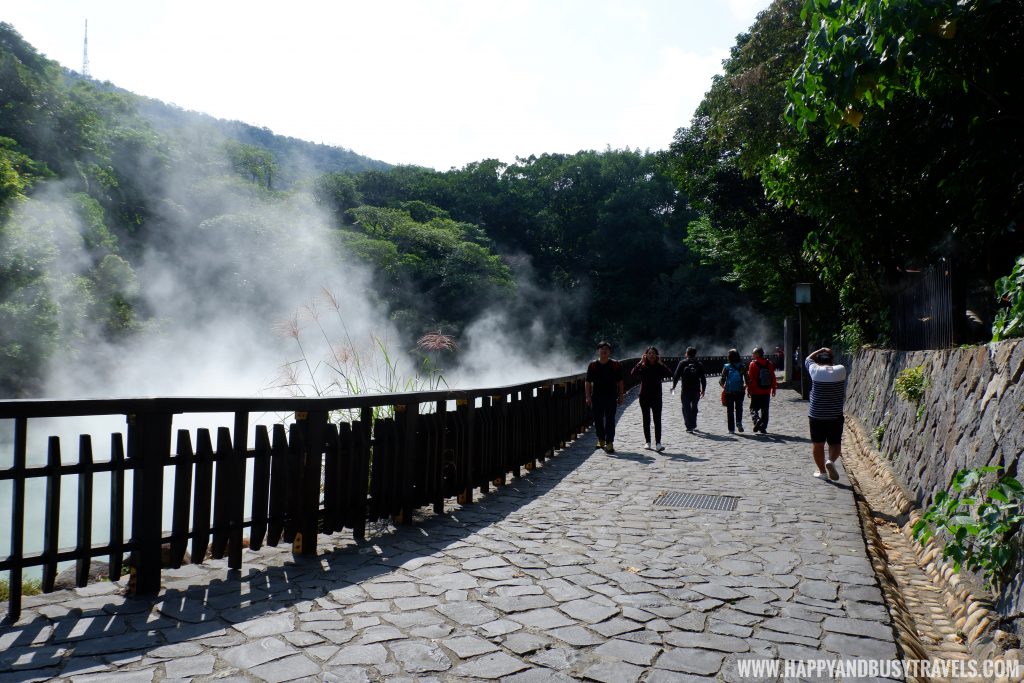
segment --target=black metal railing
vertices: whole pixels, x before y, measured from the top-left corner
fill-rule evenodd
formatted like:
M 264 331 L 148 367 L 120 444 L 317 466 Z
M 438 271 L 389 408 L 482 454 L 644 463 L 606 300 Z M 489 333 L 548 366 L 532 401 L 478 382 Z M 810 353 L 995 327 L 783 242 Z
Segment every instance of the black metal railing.
M 953 276 L 950 261 L 944 258 L 920 272 L 905 274 L 899 287 L 894 291 L 892 299 L 893 332 L 895 348 L 901 350 L 943 349 L 952 347 L 956 342 L 956 322 L 953 312 L 952 283 Z

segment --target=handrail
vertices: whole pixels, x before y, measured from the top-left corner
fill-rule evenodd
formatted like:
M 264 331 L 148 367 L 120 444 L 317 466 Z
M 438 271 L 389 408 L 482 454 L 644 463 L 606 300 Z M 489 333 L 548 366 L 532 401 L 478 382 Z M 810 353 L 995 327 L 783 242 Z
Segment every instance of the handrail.
M 475 389 L 454 389 L 345 396 L 311 397 L 146 397 L 55 399 L 0 399 L 0 419 L 85 416 L 155 413 L 201 413 L 299 411 L 329 411 L 444 401 L 455 401 L 530 390 L 585 379 L 585 372 L 522 383 Z M 697 357 L 705 365 L 708 376 L 719 373 L 725 357 Z M 663 361 L 672 369 L 681 357 L 663 357 Z M 621 359 L 627 370 L 641 359 L 635 358 Z
M 444 390 L 320 397 L 152 397 L 53 399 L 0 399 L 0 419 L 83 416 L 153 413 L 208 413 L 245 411 L 252 412 L 337 410 L 461 400 L 532 390 L 537 388 L 581 380 L 586 376 L 582 373 L 523 383 L 484 388 Z

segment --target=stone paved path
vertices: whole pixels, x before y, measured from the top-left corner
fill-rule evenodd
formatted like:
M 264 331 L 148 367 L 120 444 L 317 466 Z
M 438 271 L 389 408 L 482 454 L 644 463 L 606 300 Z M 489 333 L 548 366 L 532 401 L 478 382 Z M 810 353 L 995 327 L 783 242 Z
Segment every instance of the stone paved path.
M 380 529 L 361 548 L 344 535 L 325 538 L 319 559 L 294 562 L 285 547 L 246 553 L 242 575 L 230 577 L 222 561 L 165 571 L 165 589 L 157 600 L 122 598 L 119 584 L 100 583 L 86 588 L 27 599 L 22 621 L 0 627 L 0 682 L 54 679 L 77 681 L 256 680 L 376 681 L 380 680 L 643 681 L 740 680 L 737 662 L 744 658 L 821 659 L 896 658 L 896 649 L 882 597 L 866 555 L 853 498 L 845 473 L 836 485 L 812 478 L 804 404 L 785 391 L 773 402 L 772 435 L 727 434 L 723 408 L 704 404 L 697 435 L 684 433 L 677 400 L 665 393 L 665 454 L 642 450 L 639 409 L 634 400 L 621 413 L 615 456 L 594 450 L 595 438 L 590 432 L 542 467 L 466 508 L 452 507 L 444 517 L 426 516 L 412 527 Z M 736 511 L 714 511 L 653 505 L 659 493 L 672 491 L 739 496 Z

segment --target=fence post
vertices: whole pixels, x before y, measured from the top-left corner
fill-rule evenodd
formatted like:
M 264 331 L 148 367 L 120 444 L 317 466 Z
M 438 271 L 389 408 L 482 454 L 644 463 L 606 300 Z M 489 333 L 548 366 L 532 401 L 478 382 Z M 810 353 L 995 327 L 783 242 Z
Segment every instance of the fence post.
M 540 463 L 544 463 L 545 458 L 549 458 L 554 456 L 552 421 L 553 402 L 552 401 L 552 389 L 551 385 L 544 385 L 538 389 L 539 413 L 539 417 L 538 430 L 541 437 L 540 440 L 541 452 L 539 456 Z
M 510 468 L 508 461 L 509 446 L 507 436 L 509 432 L 508 425 L 508 418 L 509 412 L 507 406 L 506 397 L 503 393 L 491 396 L 494 418 L 493 422 L 494 434 L 493 446 L 495 453 L 495 472 L 496 476 L 491 482 L 496 488 L 507 484 L 507 473 Z
M 457 500 L 460 505 L 471 505 L 473 501 L 473 490 L 476 469 L 473 462 L 476 455 L 474 445 L 474 432 L 475 398 L 456 400 L 456 411 L 461 414 L 461 420 L 464 425 L 465 432 L 461 452 L 457 456 L 457 461 L 461 467 L 458 478 L 463 483 L 463 487 L 458 495 Z M 458 461 L 461 456 L 461 462 Z
M 79 461 L 85 470 L 79 474 L 78 490 L 77 545 L 76 550 L 79 556 L 76 562 L 76 587 L 83 587 L 87 585 L 91 566 L 92 557 L 91 553 L 92 545 L 91 541 L 93 496 L 93 453 L 90 435 L 82 434 L 79 441 Z
M 14 476 L 12 483 L 12 511 L 10 541 L 10 557 L 14 564 L 10 572 L 9 589 L 9 603 L 8 612 L 9 618 L 16 621 L 20 616 L 21 611 L 23 576 L 21 563 L 23 558 L 25 493 L 25 478 L 24 473 L 27 463 L 27 418 L 21 417 L 15 419 L 13 472 Z
M 401 489 L 399 505 L 399 513 L 395 521 L 399 524 L 411 524 L 413 512 L 415 505 L 415 496 L 417 445 L 417 421 L 419 410 L 419 403 L 414 402 L 403 406 L 395 405 L 396 428 L 401 454 L 399 461 L 398 473 Z
M 355 480 L 353 488 L 354 505 L 353 510 L 353 536 L 358 541 L 365 540 L 366 532 L 369 461 L 373 431 L 373 409 L 369 407 L 363 407 L 360 411 L 360 419 L 357 426 L 353 423 L 353 451 Z
M 235 412 L 233 434 L 233 451 L 230 470 L 231 478 L 235 485 L 231 488 L 231 498 L 228 519 L 228 566 L 232 569 L 240 570 L 242 566 L 242 552 L 245 490 L 246 482 L 247 436 L 249 417 L 247 411 Z
M 298 504 L 299 515 L 298 532 L 293 542 L 293 552 L 306 556 L 317 556 L 317 536 L 319 523 L 320 493 L 323 453 L 326 440 L 326 425 L 329 414 L 325 411 L 311 411 L 299 422 L 303 424 L 304 448 L 300 490 L 300 498 Z
M 133 593 L 137 595 L 150 595 L 158 593 L 160 588 L 162 518 L 163 481 L 164 467 L 170 460 L 172 415 L 160 413 L 128 414 L 128 459 L 133 465 L 132 541 L 134 558 L 133 569 L 135 573 Z

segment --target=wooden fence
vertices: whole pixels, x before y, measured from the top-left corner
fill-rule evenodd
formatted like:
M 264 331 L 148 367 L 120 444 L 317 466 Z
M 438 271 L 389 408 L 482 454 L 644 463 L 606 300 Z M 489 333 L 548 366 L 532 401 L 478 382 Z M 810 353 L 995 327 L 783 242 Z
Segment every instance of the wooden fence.
M 241 569 L 244 539 L 252 550 L 286 541 L 297 554 L 316 555 L 317 536 L 349 529 L 356 539 L 365 539 L 367 522 L 386 519 L 409 524 L 416 509 L 427 506 L 441 514 L 446 498 L 472 505 L 475 490 L 483 493 L 545 460 L 585 431 L 592 420 L 584 400 L 584 374 L 515 385 L 462 391 L 441 391 L 326 398 L 168 398 L 88 400 L 0 400 L 0 420 L 13 420 L 13 457 L 10 468 L 0 469 L 0 482 L 12 481 L 10 551 L 0 563 L 0 572 L 10 572 L 7 619 L 17 619 L 21 610 L 24 569 L 42 567 L 42 591 L 54 591 L 59 563 L 75 562 L 75 585 L 86 586 L 93 558 L 108 558 L 109 580 L 118 580 L 128 571 L 132 593 L 143 595 L 159 592 L 162 566 L 180 567 L 187 552 L 191 563 L 226 557 L 229 568 Z M 28 465 L 28 431 L 34 419 L 124 415 L 128 429 L 110 435 L 107 459 L 97 459 L 92 434 L 79 436 L 77 459 L 65 464 L 60 437 L 48 437 L 46 465 Z M 25 553 L 26 484 L 33 479 L 45 482 L 44 517 L 40 552 Z M 59 547 L 62 478 L 78 476 L 75 547 Z M 95 477 L 109 476 L 109 535 L 105 544 L 92 542 Z M 232 413 L 233 426 L 205 429 L 172 431 L 173 416 L 207 413 Z M 293 419 L 270 426 L 254 425 L 252 448 L 248 448 L 251 416 L 276 412 L 291 415 Z M 172 470 L 170 529 L 164 528 L 165 474 Z M 719 374 L 724 358 L 701 358 L 708 376 Z M 636 383 L 629 371 L 639 359 L 623 360 L 627 388 Z M 126 511 L 126 475 L 131 472 L 131 509 Z M 339 410 L 359 418 L 339 421 Z M 244 502 L 252 471 L 249 510 Z M 678 359 L 665 358 L 673 370 Z
M 161 566 L 179 567 L 188 551 L 191 563 L 226 557 L 230 568 L 241 569 L 244 538 L 252 550 L 284 541 L 298 554 L 316 554 L 317 536 L 349 529 L 357 540 L 365 538 L 367 522 L 386 518 L 407 524 L 418 507 L 429 506 L 442 513 L 446 497 L 471 505 L 475 490 L 482 492 L 530 469 L 584 432 L 591 420 L 584 399 L 583 374 L 517 385 L 464 391 L 442 391 L 329 398 L 170 398 L 91 400 L 0 400 L 0 420 L 13 420 L 13 457 L 10 468 L 0 469 L 0 483 L 10 481 L 12 515 L 9 556 L 0 561 L 0 572 L 9 572 L 8 620 L 20 615 L 24 569 L 42 567 L 42 591 L 53 591 L 59 563 L 75 562 L 76 585 L 86 586 L 92 558 L 108 558 L 110 581 L 131 573 L 130 590 L 141 595 L 159 592 Z M 112 433 L 107 458 L 97 459 L 92 435 L 79 436 L 77 459 L 63 463 L 61 439 L 48 437 L 46 465 L 28 466 L 28 431 L 34 419 L 123 414 L 127 422 L 126 435 Z M 77 475 L 77 533 L 73 548 L 59 548 L 62 478 Z M 110 477 L 109 538 L 104 544 L 92 543 L 93 481 L 98 476 Z M 200 413 L 232 413 L 234 426 L 197 430 L 194 443 L 188 429 L 172 434 L 172 417 Z M 44 519 L 41 530 L 25 528 L 26 482 L 45 481 Z M 254 447 L 248 448 L 251 416 L 276 412 L 292 415 L 288 424 L 254 425 Z M 170 530 L 163 528 L 166 471 L 174 472 Z M 26 531 L 42 534 L 42 552 L 24 553 Z M 130 472 L 131 508 L 126 516 L 125 473 Z M 251 469 L 251 505 L 245 510 L 245 491 Z M 359 418 L 337 421 L 338 410 Z

